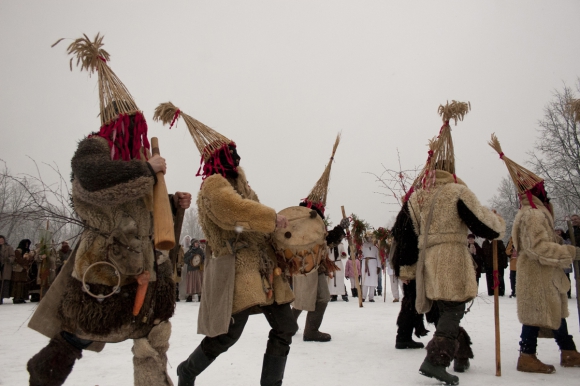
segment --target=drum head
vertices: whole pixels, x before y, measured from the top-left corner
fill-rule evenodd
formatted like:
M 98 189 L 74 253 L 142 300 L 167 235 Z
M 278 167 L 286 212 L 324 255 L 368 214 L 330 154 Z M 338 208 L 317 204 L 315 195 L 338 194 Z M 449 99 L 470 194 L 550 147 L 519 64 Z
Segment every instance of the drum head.
M 311 248 L 316 245 L 325 244 L 326 228 L 324 223 L 320 216 L 314 212 L 314 216 L 311 215 L 312 210 L 308 208 L 299 206 L 283 209 L 279 214 L 286 216 L 288 220 L 288 227 L 283 229 L 277 229 L 273 234 L 274 241 L 279 249 L 289 249 L 298 251 Z

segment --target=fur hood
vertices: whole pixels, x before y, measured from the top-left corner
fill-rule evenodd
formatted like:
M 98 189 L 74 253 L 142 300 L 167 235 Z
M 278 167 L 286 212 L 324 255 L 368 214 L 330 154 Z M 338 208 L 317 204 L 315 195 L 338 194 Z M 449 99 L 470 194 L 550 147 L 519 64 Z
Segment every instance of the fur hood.
M 264 261 L 270 261 L 270 265 L 276 267 L 276 258 L 273 250 L 267 240 L 276 227 L 276 213 L 273 209 L 259 203 L 258 197 L 248 184 L 243 169 L 238 167 L 239 176 L 235 179 L 225 178 L 217 173 L 205 179 L 198 195 L 197 202 L 200 223 L 215 257 L 233 254 L 231 246 L 237 249 L 235 261 L 235 278 L 232 314 L 257 305 L 270 305 L 275 301 L 279 304 L 288 303 L 293 300 L 292 292 L 287 281 L 280 275 L 273 278 L 273 296 L 269 299 L 266 291 L 272 287 L 260 273 Z
M 570 288 L 570 283 L 564 273 L 563 268 L 569 267 L 576 254 L 576 248 L 570 245 L 558 245 L 554 230 L 553 214 L 534 196 L 533 201 L 538 209 L 533 209 L 527 199 L 522 200 L 522 206 L 515 218 L 512 231 L 513 243 L 518 252 L 516 290 L 519 321 L 523 324 L 554 329 L 558 329 L 561 323 L 561 319 L 569 315 L 568 309 L 567 292 Z
M 422 189 L 412 194 L 409 200 L 409 211 L 418 240 L 419 250 L 426 249 L 425 264 L 425 285 L 427 297 L 432 300 L 443 300 L 460 302 L 472 299 L 477 295 L 477 284 L 473 260 L 466 247 L 466 237 L 470 230 L 476 233 L 473 228 L 481 229 L 483 233 L 492 234 L 497 238 L 501 238 L 505 230 L 505 221 L 480 204 L 478 200 L 461 179 L 455 177 L 451 174 L 437 169 L 435 185 L 429 189 Z M 433 217 L 426 240 L 422 230 L 426 228 L 426 223 L 433 200 L 439 191 L 433 213 Z M 412 275 L 406 272 L 405 275 Z

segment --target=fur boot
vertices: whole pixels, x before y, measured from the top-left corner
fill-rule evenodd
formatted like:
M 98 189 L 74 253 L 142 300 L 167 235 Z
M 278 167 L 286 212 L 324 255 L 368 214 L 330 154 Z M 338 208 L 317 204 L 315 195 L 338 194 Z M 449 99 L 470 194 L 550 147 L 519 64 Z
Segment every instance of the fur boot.
M 561 353 L 561 361 L 560 363 L 562 367 L 580 367 L 580 353 L 577 352 L 579 351 L 573 350 L 562 350 Z
M 554 366 L 545 364 L 538 359 L 535 354 L 530 354 L 520 353 L 517 364 L 517 370 L 523 372 L 551 374 L 556 372 Z
M 27 364 L 27 369 L 30 375 L 29 386 L 59 386 L 63 384 L 72 371 L 75 361 L 82 357 L 82 350 L 76 348 L 70 344 L 58 333 L 54 338 L 51 339 L 48 345 L 30 359 Z
M 419 338 L 427 335 L 430 331 L 425 328 L 424 321 L 424 315 L 422 314 L 418 314 L 415 310 L 414 321 L 414 334 Z
M 454 358 L 454 372 L 465 372 L 470 366 L 469 360 L 474 358 L 473 352 L 471 348 L 472 343 L 470 338 L 464 328 L 459 327 L 459 332 L 457 340 L 458 342 L 457 350 L 456 350 Z
M 307 315 L 303 338 L 304 341 L 308 341 L 327 342 L 331 340 L 331 335 L 326 333 L 320 332 L 319 328 L 322 322 L 326 308 L 328 303 L 324 302 L 317 302 L 316 304 L 315 311 L 311 311 L 307 313 Z
M 167 372 L 167 358 L 166 353 L 169 347 L 169 338 L 171 334 L 171 325 L 169 321 L 165 321 L 152 328 L 147 337 L 134 340 L 134 345 L 132 349 L 134 355 L 133 359 L 134 369 L 134 386 L 156 385 L 163 386 L 173 386 L 171 379 Z
M 457 340 L 453 340 L 438 336 L 434 336 L 427 346 L 427 355 L 419 370 L 420 374 L 431 378 L 435 378 L 449 385 L 455 385 L 459 384 L 459 378 L 451 374 L 447 373 L 446 369 L 449 365 L 455 354 L 458 345 Z

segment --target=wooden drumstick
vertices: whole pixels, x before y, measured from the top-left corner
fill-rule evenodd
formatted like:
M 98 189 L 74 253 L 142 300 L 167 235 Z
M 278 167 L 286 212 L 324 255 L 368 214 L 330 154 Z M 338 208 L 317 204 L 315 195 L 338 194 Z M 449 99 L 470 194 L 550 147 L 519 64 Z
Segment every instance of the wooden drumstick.
M 156 172 L 157 183 L 154 187 L 154 209 L 153 213 L 154 225 L 154 244 L 156 249 L 165 250 L 171 250 L 175 245 L 175 240 L 173 218 L 170 204 L 168 198 L 168 194 L 163 172 Z M 159 146 L 157 137 L 151 138 L 152 155 L 160 155 Z

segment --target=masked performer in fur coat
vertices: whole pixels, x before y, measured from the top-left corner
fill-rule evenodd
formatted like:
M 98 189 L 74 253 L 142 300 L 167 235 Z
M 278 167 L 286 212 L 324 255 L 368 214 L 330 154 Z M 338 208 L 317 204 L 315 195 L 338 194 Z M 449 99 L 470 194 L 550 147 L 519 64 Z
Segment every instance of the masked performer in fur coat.
M 235 143 L 181 111 L 169 102 L 157 106 L 154 119 L 167 124 L 183 118 L 202 156 L 202 165 L 198 174 L 204 177 L 197 199 L 199 221 L 207 240 L 206 260 L 204 268 L 203 293 L 198 320 L 198 333 L 206 335 L 192 354 L 177 367 L 179 386 L 193 386 L 197 378 L 214 360 L 237 342 L 251 314 L 263 313 L 271 327 L 264 357 L 260 385 L 281 385 L 292 338 L 298 327 L 291 313 L 290 304 L 293 297 L 288 281 L 276 271 L 276 255 L 267 242 L 270 234 L 277 228 L 287 227 L 286 217 L 276 214 L 275 210 L 260 203 L 256 194 L 249 186 L 244 172 L 239 165 L 240 160 Z
M 166 170 L 165 160 L 158 155 L 146 159 L 147 139 L 147 126 L 143 116 L 120 81 L 108 66 L 109 54 L 101 48 L 103 39 L 98 35 L 92 43 L 86 36 L 69 45 L 69 53 L 77 55 L 85 70 L 98 72 L 100 85 L 123 87 L 123 91 L 100 88 L 101 106 L 106 106 L 101 112 L 102 127 L 99 131 L 80 141 L 72 160 L 72 195 L 75 211 L 85 224 L 76 252 L 68 259 L 56 281 L 47 293 L 28 325 L 51 338 L 50 343 L 29 361 L 27 367 L 30 374 L 30 385 L 54 386 L 63 384 L 77 359 L 81 359 L 84 348 L 99 351 L 104 344 L 134 339 L 133 355 L 135 385 L 173 385 L 166 369 L 171 326 L 169 320 L 173 313 L 175 302 L 171 263 L 154 259 L 152 211 L 152 194 L 156 179 L 155 174 Z M 190 193 L 177 193 L 169 198 L 174 210 L 178 205 L 186 209 L 191 201 Z
M 299 274 L 293 276 L 293 289 L 296 296 L 292 311 L 297 321 L 302 311 L 308 311 L 303 336 L 303 341 L 329 342 L 332 336 L 319 330 L 331 295 L 329 290 L 328 277 L 332 281 L 334 273 L 338 268 L 329 258 L 325 252 L 317 268 L 318 274 L 318 280 L 311 281 L 307 279 L 308 274 Z M 324 220 L 324 214 L 328 190 L 328 186 L 333 159 L 340 140 L 340 133 L 336 138 L 330 159 L 323 173 L 306 199 L 303 199 L 299 206 L 315 210 L 318 215 Z M 326 246 L 332 248 L 337 247 L 346 235 L 343 226 L 339 225 L 329 232 L 326 238 Z M 345 287 L 343 283 L 340 292 Z
M 569 314 L 568 307 L 567 292 L 570 288 L 570 283 L 563 270 L 580 257 L 580 249 L 570 245 L 560 245 L 553 230 L 554 226 L 553 208 L 544 187 L 544 181 L 533 173 L 519 165 L 505 156 L 496 137 L 492 135 L 490 145 L 498 152 L 508 168 L 519 195 L 521 206 L 514 220 L 512 231 L 513 246 L 518 250 L 517 271 L 517 308 L 519 320 L 522 324 L 520 347 L 520 354 L 517 365 L 517 371 L 551 374 L 555 372 L 554 366 L 542 363 L 536 356 L 537 339 L 541 328 L 551 331 L 561 351 L 561 367 L 580 367 L 580 357 L 572 337 L 568 332 L 566 318 Z
M 465 244 L 465 239 L 469 229 L 478 236 L 490 239 L 501 238 L 505 229 L 505 221 L 481 205 L 475 196 L 464 183 L 455 174 L 453 147 L 449 123 L 450 119 L 461 120 L 470 108 L 468 104 L 454 101 L 446 106 L 440 106 L 439 111 L 444 123 L 442 127 L 431 158 L 428 163 L 422 183 L 422 187 L 411 194 L 408 204 L 413 226 L 418 238 L 419 256 L 417 264 L 401 273 L 401 277 L 416 278 L 417 291 L 416 308 L 418 313 L 426 313 L 432 306 L 438 307 L 440 315 L 434 336 L 427 346 L 427 355 L 419 370 L 422 375 L 435 378 L 447 384 L 458 384 L 459 378 L 446 372 L 446 368 L 456 357 L 455 371 L 465 371 L 469 366 L 469 358 L 473 357 L 468 336 L 460 329 L 459 324 L 465 313 L 466 303 L 478 295 L 474 264 Z

